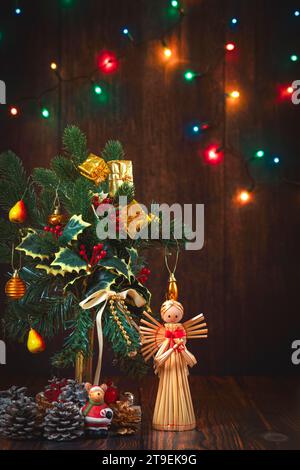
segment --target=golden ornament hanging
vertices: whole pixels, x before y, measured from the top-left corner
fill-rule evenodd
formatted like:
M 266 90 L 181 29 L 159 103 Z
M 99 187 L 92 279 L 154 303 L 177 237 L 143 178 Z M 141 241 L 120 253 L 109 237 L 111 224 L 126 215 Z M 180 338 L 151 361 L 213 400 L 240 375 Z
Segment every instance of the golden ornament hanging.
M 178 289 L 176 279 L 173 273 L 172 272 L 169 276 L 168 286 L 167 291 L 167 296 L 166 294 L 167 300 L 178 300 Z
M 48 224 L 54 226 L 59 225 L 63 225 L 65 224 L 67 220 L 67 216 L 66 215 L 61 213 L 60 206 L 56 206 L 53 213 L 48 217 Z
M 175 272 L 177 267 L 178 261 L 179 252 L 179 248 L 177 240 L 176 241 L 177 247 L 176 254 L 176 258 L 173 270 L 170 269 L 168 261 L 168 255 L 172 254 L 167 252 L 167 247 L 165 250 L 165 264 L 167 269 L 169 273 L 168 286 L 167 285 L 166 299 L 169 300 L 173 300 L 177 301 L 178 299 L 178 289 L 177 282 L 175 276 Z
M 9 279 L 5 286 L 5 293 L 8 298 L 15 300 L 17 300 L 23 297 L 26 291 L 26 285 L 24 281 L 20 278 L 19 273 L 17 269 L 15 269 L 11 279 Z
M 107 164 L 104 159 L 95 155 L 91 153 L 88 157 L 82 164 L 77 167 L 81 175 L 88 179 L 92 181 L 97 185 L 106 180 L 110 172 L 110 170 Z
M 60 203 L 58 192 L 58 186 L 56 189 L 54 203 L 54 209 L 53 213 L 49 215 L 48 220 L 48 224 L 54 226 L 59 225 L 63 225 L 67 222 L 68 218 L 66 215 L 61 212 L 61 208 Z

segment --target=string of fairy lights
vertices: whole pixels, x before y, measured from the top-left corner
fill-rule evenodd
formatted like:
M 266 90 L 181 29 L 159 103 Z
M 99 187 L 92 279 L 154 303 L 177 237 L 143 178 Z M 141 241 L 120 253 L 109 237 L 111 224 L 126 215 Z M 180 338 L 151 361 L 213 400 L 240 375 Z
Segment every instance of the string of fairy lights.
M 49 67 L 58 80 L 56 84 L 44 90 L 36 96 L 23 97 L 7 107 L 9 115 L 13 118 L 18 118 L 22 112 L 22 103 L 33 101 L 41 102 L 45 96 L 58 90 L 62 83 L 68 83 L 80 80 L 91 83 L 93 93 L 100 98 L 105 92 L 103 84 L 97 79 L 99 72 L 109 75 L 117 72 L 120 62 L 125 56 L 118 56 L 115 52 L 104 50 L 97 55 L 97 67 L 85 74 L 66 78 L 62 76 L 57 62 L 53 60 Z M 160 45 L 162 58 L 167 62 L 174 56 L 174 52 L 166 39 L 181 23 L 187 14 L 180 0 L 166 0 L 168 8 L 173 9 L 177 14 L 177 21 L 168 29 L 163 32 L 160 38 L 156 38 Z M 242 206 L 246 205 L 252 201 L 256 184 L 249 167 L 249 162 L 253 160 L 260 160 L 266 158 L 266 151 L 262 148 L 258 148 L 249 160 L 244 160 L 246 171 L 250 184 L 246 187 L 239 189 L 235 196 L 236 203 Z M 204 149 L 203 155 L 205 162 L 212 165 L 216 165 L 222 162 L 226 151 L 235 154 L 234 150 L 226 147 L 224 143 L 219 145 L 211 144 Z M 201 122 L 196 120 L 189 125 L 188 134 L 196 138 L 202 136 L 212 125 L 208 122 Z M 183 71 L 183 78 L 188 84 L 208 73 L 212 66 L 203 73 L 190 69 Z M 231 40 L 225 44 L 220 55 L 220 59 L 226 60 L 227 54 L 234 54 L 237 49 L 237 41 Z M 282 99 L 290 100 L 295 90 L 293 83 L 281 87 L 280 94 Z M 225 99 L 233 103 L 238 101 L 241 96 L 240 89 L 234 88 L 225 92 Z M 135 46 L 140 45 L 127 25 L 124 25 L 120 32 L 126 38 Z M 238 29 L 240 21 L 238 16 L 234 16 L 227 21 L 227 27 L 233 31 Z M 49 107 L 39 105 L 40 117 L 48 120 L 51 116 L 51 111 Z M 20 2 L 16 2 L 12 13 L 20 17 L 24 13 Z M 289 56 L 290 63 L 296 63 L 300 60 L 296 52 L 292 51 Z M 282 159 L 277 155 L 271 155 L 273 166 L 278 166 Z M 296 9 L 290 12 L 293 17 L 300 19 L 300 9 Z M 64 5 L 71 6 L 73 0 L 62 0 Z M 296 181 L 289 181 L 285 178 L 284 181 L 293 184 L 300 184 Z M 0 41 L 4 38 L 0 30 Z

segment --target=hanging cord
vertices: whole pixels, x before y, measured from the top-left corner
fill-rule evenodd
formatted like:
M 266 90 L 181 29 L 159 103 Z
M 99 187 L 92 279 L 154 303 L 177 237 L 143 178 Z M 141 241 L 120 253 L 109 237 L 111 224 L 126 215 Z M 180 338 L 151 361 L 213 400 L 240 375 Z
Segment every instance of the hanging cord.
M 13 272 L 18 271 L 20 271 L 21 267 L 21 251 L 19 254 L 19 268 L 15 268 L 14 262 L 15 246 L 13 242 L 12 246 L 11 259 L 11 265 Z
M 165 253 L 164 257 L 165 261 L 165 264 L 170 276 L 172 275 L 174 276 L 176 271 L 178 262 L 179 254 L 179 245 L 177 239 L 175 239 L 176 241 L 176 258 L 173 270 L 170 269 L 168 261 L 168 256 L 172 256 L 172 252 L 168 252 L 168 248 L 166 245 L 165 249 Z
M 60 182 L 59 182 L 55 190 L 55 196 L 53 206 L 54 204 L 54 209 L 59 209 L 60 207 L 60 201 L 58 193 L 58 189 L 59 189 Z
M 26 194 L 34 183 L 33 179 L 32 181 L 32 176 L 30 175 L 27 180 L 26 188 L 25 189 L 22 196 L 21 195 L 21 200 L 23 200 Z

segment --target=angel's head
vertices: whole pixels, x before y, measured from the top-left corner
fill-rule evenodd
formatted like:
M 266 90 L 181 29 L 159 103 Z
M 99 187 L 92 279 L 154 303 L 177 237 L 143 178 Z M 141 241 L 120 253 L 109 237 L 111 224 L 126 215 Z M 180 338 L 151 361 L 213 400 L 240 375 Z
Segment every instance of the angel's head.
M 161 316 L 165 323 L 175 323 L 180 322 L 183 316 L 184 312 L 183 305 L 175 300 L 166 300 L 162 305 L 160 310 Z

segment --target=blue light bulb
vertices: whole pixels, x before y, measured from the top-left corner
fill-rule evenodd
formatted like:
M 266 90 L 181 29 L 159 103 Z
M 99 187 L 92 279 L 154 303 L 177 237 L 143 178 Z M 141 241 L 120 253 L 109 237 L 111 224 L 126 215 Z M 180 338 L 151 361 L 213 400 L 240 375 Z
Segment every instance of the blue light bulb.
M 238 19 L 235 17 L 231 19 L 231 23 L 234 25 L 236 25 L 238 23 Z
M 298 17 L 299 15 L 300 17 L 300 11 L 299 10 L 295 10 L 294 12 L 294 16 Z
M 194 125 L 193 127 L 193 131 L 194 133 L 198 133 L 199 131 L 199 126 L 198 125 Z
M 280 160 L 279 157 L 274 157 L 273 160 L 274 163 L 277 164 L 281 161 Z
M 129 31 L 128 28 L 124 28 L 123 30 L 123 34 L 126 35 L 128 35 Z
M 18 15 L 22 14 L 21 13 L 21 10 L 18 6 L 15 10 L 15 14 Z

